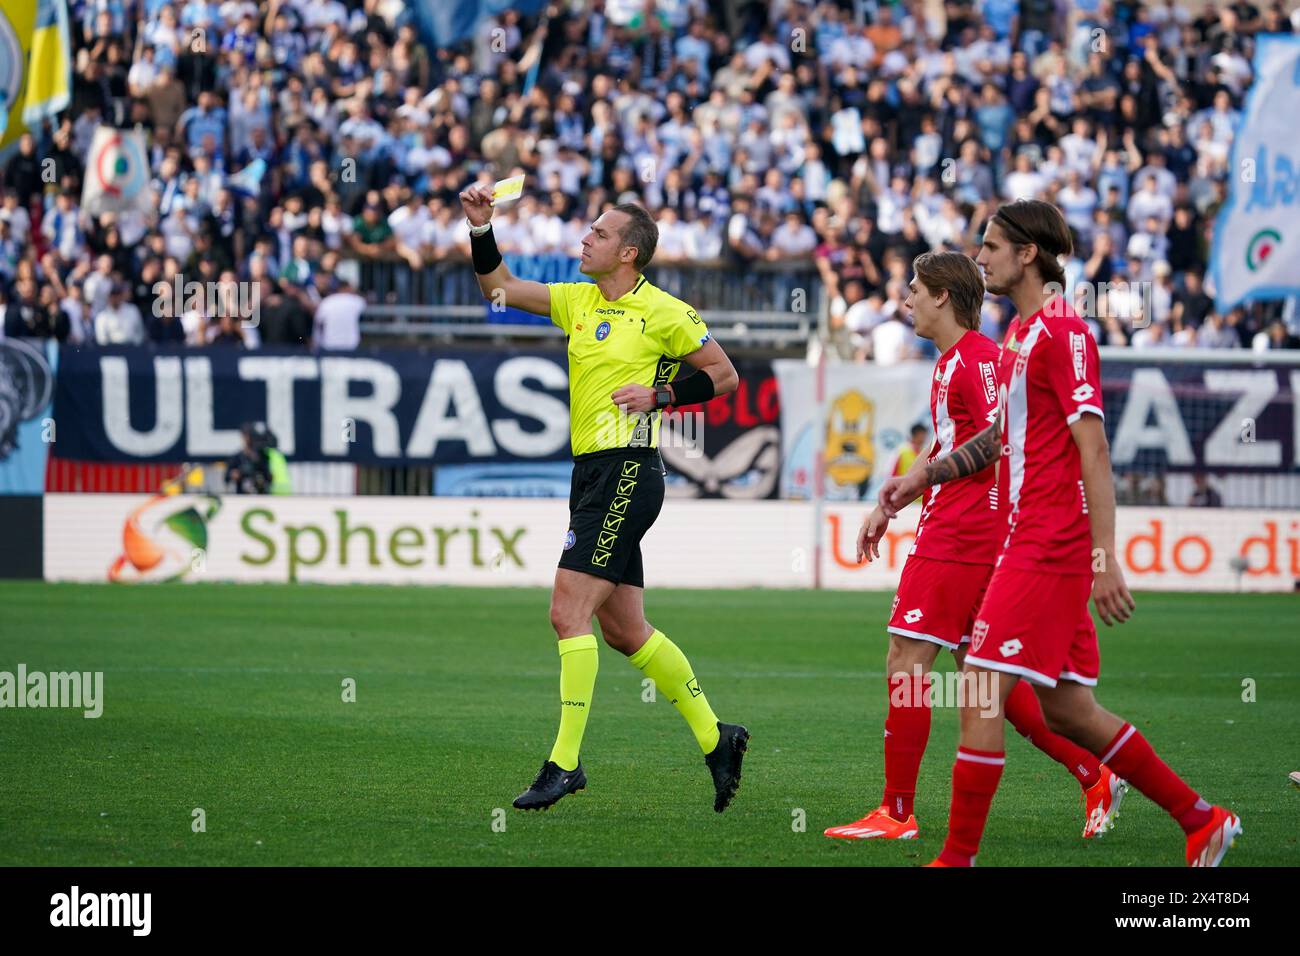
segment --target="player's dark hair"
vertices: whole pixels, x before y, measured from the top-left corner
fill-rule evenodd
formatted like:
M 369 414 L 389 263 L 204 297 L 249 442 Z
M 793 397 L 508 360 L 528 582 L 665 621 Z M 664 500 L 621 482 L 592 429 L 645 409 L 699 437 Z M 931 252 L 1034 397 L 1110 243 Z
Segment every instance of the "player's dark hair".
M 1068 226 L 1061 212 L 1051 203 L 1033 199 L 1022 199 L 999 206 L 991 221 L 997 223 L 1010 242 L 1017 248 L 1032 244 L 1037 247 L 1035 262 L 1044 281 L 1064 287 L 1066 274 L 1057 257 L 1071 254 L 1073 247 Z
M 630 218 L 619 235 L 621 247 L 631 246 L 637 248 L 637 255 L 634 261 L 634 266 L 638 273 L 643 272 L 652 259 L 656 249 L 658 237 L 658 228 L 656 222 L 647 210 L 635 203 L 621 203 L 614 206 L 612 210 L 626 215 Z
M 985 294 L 985 285 L 978 266 L 970 257 L 958 252 L 937 251 L 920 254 L 913 262 L 913 269 L 918 279 L 927 289 L 932 296 L 937 296 L 940 291 L 947 290 L 957 322 L 964 328 L 975 330 L 979 329 L 981 309 Z

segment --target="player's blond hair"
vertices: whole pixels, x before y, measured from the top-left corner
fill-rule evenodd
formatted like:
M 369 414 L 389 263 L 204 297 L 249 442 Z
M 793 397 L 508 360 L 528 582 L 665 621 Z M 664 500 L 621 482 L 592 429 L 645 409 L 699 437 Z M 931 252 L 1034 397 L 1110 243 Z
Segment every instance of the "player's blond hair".
M 932 296 L 937 296 L 940 291 L 947 290 L 957 322 L 964 328 L 975 330 L 979 329 L 981 309 L 985 293 L 985 285 L 979 269 L 973 259 L 959 252 L 940 251 L 923 253 L 914 260 L 913 269 L 918 279 L 927 289 Z

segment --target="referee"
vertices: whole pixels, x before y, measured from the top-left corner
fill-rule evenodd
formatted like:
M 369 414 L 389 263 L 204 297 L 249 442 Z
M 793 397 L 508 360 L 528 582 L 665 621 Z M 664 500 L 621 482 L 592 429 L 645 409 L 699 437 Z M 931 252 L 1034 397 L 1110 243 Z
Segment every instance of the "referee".
M 515 278 L 502 261 L 491 227 L 493 186 L 476 184 L 459 195 L 469 223 L 474 267 L 485 298 L 546 317 L 566 333 L 570 384 L 571 441 L 574 460 L 569 506 L 570 520 L 553 587 L 550 615 L 560 655 L 560 724 L 554 747 L 531 786 L 513 802 L 517 809 L 544 809 L 587 784 L 579 752 L 594 692 L 598 655 L 591 617 L 597 617 L 604 641 L 630 659 L 670 699 L 689 724 L 705 756 L 715 787 L 714 810 L 722 813 L 737 792 L 749 734 L 744 727 L 718 722 L 683 651 L 645 619 L 641 539 L 660 513 L 664 495 L 664 468 L 657 446 L 662 408 L 694 405 L 735 390 L 739 380 L 730 360 L 691 307 L 652 285 L 642 274 L 654 255 L 658 228 L 646 209 L 631 203 L 618 204 L 600 215 L 582 241 L 580 270 L 595 282 L 543 283 Z M 672 381 L 683 360 L 697 371 L 677 381 Z

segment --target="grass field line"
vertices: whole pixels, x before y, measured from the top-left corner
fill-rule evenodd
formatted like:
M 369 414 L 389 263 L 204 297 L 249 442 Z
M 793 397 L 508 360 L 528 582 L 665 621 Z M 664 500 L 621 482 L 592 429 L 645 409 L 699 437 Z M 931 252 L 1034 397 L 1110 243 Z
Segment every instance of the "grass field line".
M 404 668 L 392 670 L 377 670 L 369 668 L 350 668 L 316 669 L 259 667 L 210 667 L 190 666 L 178 667 L 113 665 L 107 672 L 156 673 L 270 674 L 336 676 L 346 671 L 348 675 L 428 675 L 432 673 Z M 885 671 L 846 671 L 838 669 L 821 671 L 708 671 L 708 679 L 873 679 L 885 677 Z M 1300 679 L 1300 672 L 1203 672 L 1195 675 L 1202 678 L 1239 680 L 1244 677 L 1274 679 Z M 1103 681 L 1139 679 L 1175 679 L 1188 677 L 1184 672 L 1121 671 L 1102 675 Z M 556 678 L 557 669 L 543 670 L 523 670 L 512 672 L 511 677 L 535 679 Z M 439 676 L 447 676 L 448 671 L 438 671 Z

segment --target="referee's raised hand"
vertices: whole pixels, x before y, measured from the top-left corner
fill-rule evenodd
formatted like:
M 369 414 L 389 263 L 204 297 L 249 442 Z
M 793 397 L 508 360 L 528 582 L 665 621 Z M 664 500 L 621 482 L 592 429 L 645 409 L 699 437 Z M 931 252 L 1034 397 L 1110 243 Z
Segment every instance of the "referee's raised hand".
M 474 184 L 459 194 L 463 209 L 469 222 L 474 226 L 480 226 L 490 221 L 493 213 L 493 198 L 494 186 L 490 184 Z

